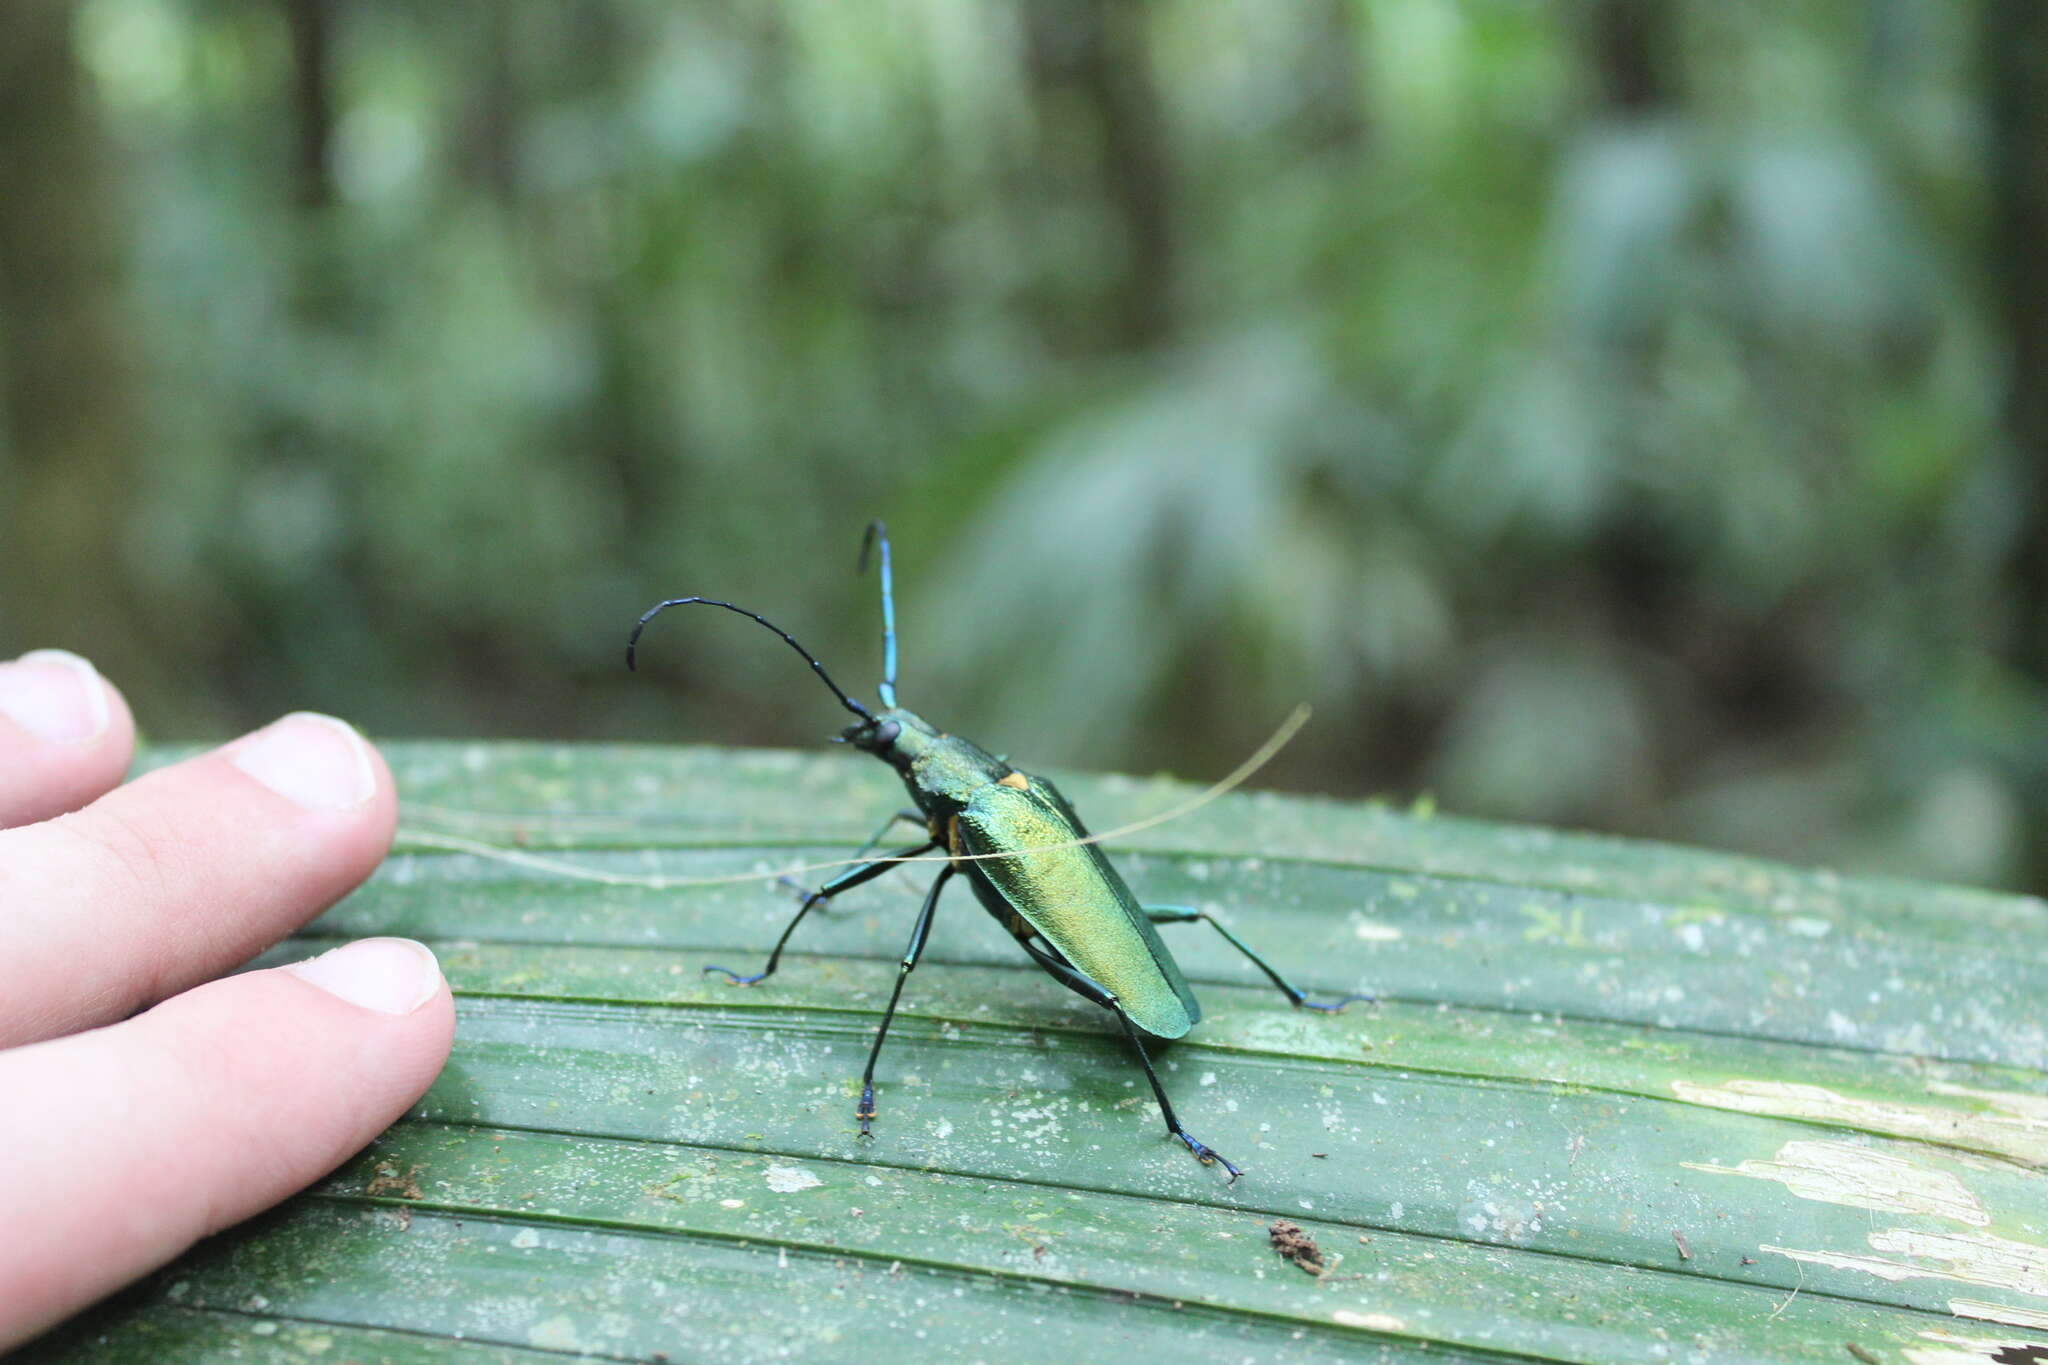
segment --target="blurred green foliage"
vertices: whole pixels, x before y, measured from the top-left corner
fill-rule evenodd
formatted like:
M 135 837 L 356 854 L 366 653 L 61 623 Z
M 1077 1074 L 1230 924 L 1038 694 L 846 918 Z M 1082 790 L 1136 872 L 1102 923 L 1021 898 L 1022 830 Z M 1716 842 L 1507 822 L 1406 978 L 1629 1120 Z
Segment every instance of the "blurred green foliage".
M 649 638 L 650 677 L 624 674 L 619 647 L 640 608 L 678 592 L 733 596 L 796 632 L 852 687 L 876 672 L 874 587 L 851 576 L 861 524 L 880 514 L 896 533 L 907 703 L 1032 763 L 1219 773 L 1305 698 L 1319 717 L 1267 781 L 1715 843 L 1866 869 L 2014 883 L 2042 876 L 2030 844 L 2048 756 L 2032 611 L 2043 430 L 2012 397 L 2031 376 L 2022 233 L 2040 196 L 1999 159 L 2048 116 L 2019 66 L 2043 26 L 2007 1 L 1429 0 L 1131 0 L 430 4 L 409 0 L 15 0 L 0 23 L 0 361 L 7 375 L 0 646 L 66 643 L 101 660 L 157 735 L 222 734 L 296 705 L 345 713 L 375 732 L 811 744 L 836 725 L 827 697 L 762 634 L 733 619 L 666 618 Z

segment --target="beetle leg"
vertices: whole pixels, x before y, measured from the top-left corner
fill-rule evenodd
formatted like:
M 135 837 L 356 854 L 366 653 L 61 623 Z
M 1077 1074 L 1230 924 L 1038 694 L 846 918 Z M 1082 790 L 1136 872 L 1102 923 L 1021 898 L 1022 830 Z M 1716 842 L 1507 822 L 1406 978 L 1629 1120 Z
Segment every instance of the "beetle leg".
M 897 1008 L 905 981 L 920 959 L 930 933 L 936 906 L 943 888 L 956 872 L 956 866 L 949 863 L 938 874 L 928 892 L 913 929 L 909 944 L 899 964 L 899 971 L 889 1002 L 879 1026 L 864 1070 L 862 1094 L 856 1113 L 862 1137 L 871 1137 L 870 1125 L 876 1113 L 874 1101 L 874 1072 L 882 1045 Z
M 1208 913 L 1187 906 L 1144 907 L 1145 916 L 1155 924 L 1187 923 L 1197 921 L 1206 922 L 1256 966 L 1289 1000 L 1295 1007 L 1330 1013 L 1341 1013 L 1350 1003 L 1375 1001 L 1371 994 L 1350 994 L 1330 1004 L 1312 1000 L 1286 980 L 1254 951 Z
M 1151 1085 L 1170 1134 L 1183 1143 L 1202 1165 L 1219 1164 L 1230 1174 L 1227 1183 L 1233 1183 L 1243 1172 L 1230 1161 L 1192 1136 L 1181 1124 L 1143 1046 L 1135 1026 L 1112 996 L 1110 1007 L 1123 1027 Z
M 807 893 L 800 908 L 778 938 L 765 967 L 760 973 L 744 976 L 722 966 L 706 965 L 702 971 L 722 973 L 731 985 L 750 986 L 772 975 L 779 965 L 779 959 L 789 938 L 813 907 L 839 894 L 876 878 L 897 866 L 896 860 L 926 853 L 937 845 L 928 841 L 922 844 L 900 849 L 880 859 L 854 867 L 829 881 L 817 890 Z
M 1226 1158 L 1198 1140 L 1183 1127 L 1143 1046 L 1136 1027 L 1122 1009 L 1116 996 L 1054 954 L 1040 949 L 1028 941 L 1019 940 L 1025 950 L 1043 969 L 1081 996 L 1110 1010 L 1122 1026 L 1138 1058 L 1155 1095 L 1170 1135 L 1181 1142 L 1203 1165 L 1220 1164 L 1229 1174 L 1228 1183 L 1233 1183 L 1243 1172 Z
M 893 813 L 875 833 L 852 855 L 849 861 L 857 863 L 877 847 L 897 823 L 905 822 L 921 826 L 927 822 L 922 812 L 912 809 L 904 809 Z M 809 898 L 811 891 L 791 877 L 785 875 L 777 878 L 777 883 L 795 893 L 800 899 Z

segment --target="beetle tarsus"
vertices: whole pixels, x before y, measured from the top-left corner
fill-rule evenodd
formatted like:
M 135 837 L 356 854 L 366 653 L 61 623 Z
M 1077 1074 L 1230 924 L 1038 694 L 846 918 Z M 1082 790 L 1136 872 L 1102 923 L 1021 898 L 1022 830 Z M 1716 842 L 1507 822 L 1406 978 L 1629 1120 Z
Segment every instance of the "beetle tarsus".
M 1184 1144 L 1195 1158 L 1203 1165 L 1221 1165 L 1229 1174 L 1226 1184 L 1233 1184 L 1242 1174 L 1241 1169 L 1219 1153 L 1205 1145 L 1184 1130 L 1175 1129 L 1173 1135 Z
M 873 1085 L 869 1084 L 864 1087 L 862 1096 L 856 1111 L 856 1117 L 860 1126 L 859 1137 L 872 1139 L 871 1124 L 876 1115 Z
M 837 913 L 838 907 L 833 906 L 830 900 L 815 890 L 805 886 L 789 876 L 783 875 L 776 879 L 777 884 L 792 892 L 799 901 L 803 913 L 812 908 L 822 907 L 829 913 Z
M 1320 1002 L 1313 1000 L 1302 994 L 1298 994 L 1293 1002 L 1295 1007 L 1333 1014 L 1342 1013 L 1352 1003 L 1376 1003 L 1376 996 L 1369 994 L 1353 994 L 1345 996 L 1333 1003 Z
M 745 987 L 754 985 L 768 976 L 769 972 L 765 971 L 757 974 L 743 975 L 721 966 L 708 965 L 702 968 L 703 973 L 718 973 L 725 976 L 729 985 Z

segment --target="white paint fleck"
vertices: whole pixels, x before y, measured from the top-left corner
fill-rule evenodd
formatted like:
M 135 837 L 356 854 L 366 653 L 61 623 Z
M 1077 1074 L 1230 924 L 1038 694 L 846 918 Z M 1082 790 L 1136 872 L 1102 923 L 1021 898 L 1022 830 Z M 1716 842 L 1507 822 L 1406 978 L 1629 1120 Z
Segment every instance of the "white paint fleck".
M 1861 1271 L 1892 1281 L 1916 1278 L 1935 1278 L 2012 1290 L 2048 1299 L 2048 1247 L 2015 1241 L 1987 1233 L 1944 1233 L 1892 1227 L 1871 1233 L 1867 1243 L 1878 1253 L 1917 1258 L 1920 1263 L 1852 1253 L 1791 1249 L 1766 1245 L 1761 1249 L 1799 1261 Z
M 1205 1087 L 1217 1084 L 1217 1075 L 1212 1071 L 1203 1073 L 1199 1080 L 1199 1084 Z
M 1795 1140 L 1785 1143 L 1771 1161 L 1748 1159 L 1734 1167 L 1688 1162 L 1681 1163 L 1685 1168 L 1709 1173 L 1778 1181 L 1797 1197 L 1882 1212 L 1923 1214 L 1982 1228 L 1992 1220 L 1982 1204 L 1955 1175 L 1877 1148 L 1830 1140 Z
M 531 1326 L 526 1335 L 528 1344 L 542 1349 L 575 1352 L 581 1353 L 586 1347 L 577 1334 L 574 1321 L 568 1315 L 558 1315 Z
M 823 1181 L 807 1169 L 794 1166 L 770 1165 L 765 1172 L 764 1179 L 770 1189 L 777 1193 L 786 1194 L 823 1185 Z
M 1407 1325 L 1403 1319 L 1389 1314 L 1375 1312 L 1371 1313 L 1361 1313 L 1340 1308 L 1332 1313 L 1332 1320 L 1338 1324 L 1357 1328 L 1398 1332 L 1407 1330 Z
M 1948 1303 L 1949 1311 L 1956 1316 L 1997 1322 L 2003 1324 L 2033 1328 L 2048 1329 L 2048 1312 L 2035 1311 L 2015 1306 L 1968 1299 L 1951 1299 Z
M 1738 1079 L 1716 1086 L 1681 1080 L 1671 1084 L 1676 1097 L 1687 1102 L 1750 1113 L 1825 1121 L 1925 1140 L 1994 1152 L 2034 1165 L 2048 1165 L 2048 1097 L 1963 1087 L 1939 1082 L 1929 1083 L 1929 1092 L 1989 1104 L 1993 1113 L 1937 1105 L 1916 1105 L 1846 1096 L 1821 1086 L 1773 1081 Z
M 2037 1343 L 2013 1338 L 1964 1337 L 1944 1330 L 1937 1329 L 1920 1333 L 1923 1339 L 1940 1343 L 1934 1347 L 1907 1347 L 1902 1356 L 1911 1365 L 1997 1365 L 2007 1348 L 2024 1347 Z
M 1403 936 L 1402 932 L 1398 927 L 1364 919 L 1354 926 L 1354 936 L 1361 940 L 1371 942 L 1388 942 L 1400 940 Z

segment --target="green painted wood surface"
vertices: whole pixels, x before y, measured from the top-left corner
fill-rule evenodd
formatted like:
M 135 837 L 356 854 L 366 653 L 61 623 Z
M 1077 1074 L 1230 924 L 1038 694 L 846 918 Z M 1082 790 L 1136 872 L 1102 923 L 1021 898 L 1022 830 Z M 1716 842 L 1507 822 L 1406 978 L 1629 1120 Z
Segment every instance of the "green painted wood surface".
M 883 1059 L 875 1140 L 854 1137 L 855 1080 L 929 868 L 894 873 L 805 924 L 779 976 L 750 991 L 721 986 L 701 964 L 755 965 L 792 907 L 765 879 L 789 863 L 842 857 L 901 799 L 884 770 L 853 755 L 425 744 L 390 746 L 407 805 L 400 850 L 370 884 L 267 961 L 364 933 L 411 934 L 435 945 L 459 993 L 457 1052 L 417 1113 L 307 1196 L 217 1241 L 27 1352 L 32 1360 L 418 1361 L 462 1347 L 482 1359 L 1065 1359 L 1559 1361 L 1999 1362 L 2048 1339 L 2048 910 L 2035 900 L 1833 876 L 1707 853 L 1272 795 L 1233 796 L 1116 846 L 1142 899 L 1211 907 L 1316 991 L 1375 990 L 1382 1002 L 1335 1018 L 1297 1014 L 1201 925 L 1166 929 L 1208 1016 L 1164 1061 L 1189 1127 L 1248 1169 L 1232 1187 L 1166 1140 L 1138 1073 L 1098 1012 L 1032 970 L 964 893 L 948 899 Z M 1097 829 L 1166 809 L 1189 793 L 1176 783 L 1054 774 Z M 664 889 L 581 880 L 441 846 L 453 835 L 616 878 L 761 873 L 745 883 Z M 1264 1229 L 1279 1216 L 1312 1233 L 1330 1265 L 1319 1281 L 1275 1256 Z

